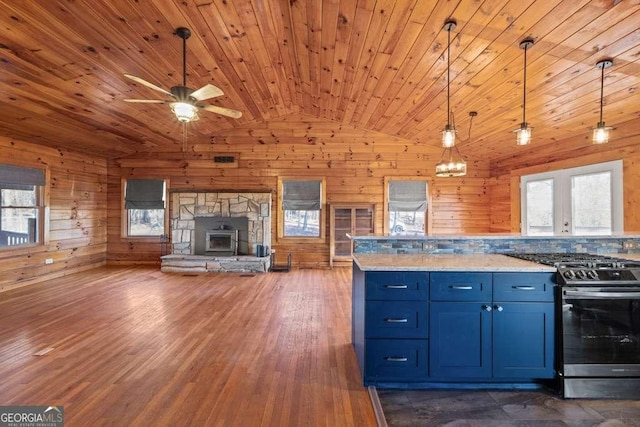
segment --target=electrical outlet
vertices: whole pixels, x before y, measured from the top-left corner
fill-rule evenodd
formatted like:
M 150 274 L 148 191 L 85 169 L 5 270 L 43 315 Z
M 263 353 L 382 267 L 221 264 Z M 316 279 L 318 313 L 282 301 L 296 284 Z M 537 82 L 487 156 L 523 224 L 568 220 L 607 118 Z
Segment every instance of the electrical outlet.
M 623 249 L 638 249 L 639 246 L 637 241 L 624 241 L 622 247 L 623 245 Z
M 53 258 L 49 258 L 45 259 L 45 264 L 53 264 L 54 261 Z
M 437 249 L 437 246 L 435 242 L 428 242 L 426 241 L 422 243 L 422 249 L 426 251 L 433 251 Z

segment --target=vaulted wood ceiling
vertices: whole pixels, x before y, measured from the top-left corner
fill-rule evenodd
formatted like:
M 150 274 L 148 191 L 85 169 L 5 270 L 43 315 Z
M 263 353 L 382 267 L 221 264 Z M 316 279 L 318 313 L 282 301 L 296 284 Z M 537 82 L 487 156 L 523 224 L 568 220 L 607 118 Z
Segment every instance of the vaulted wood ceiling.
M 221 88 L 226 95 L 205 102 L 243 111 L 243 117 L 237 120 L 202 111 L 189 130 L 191 140 L 207 139 L 234 127 L 246 127 L 296 112 L 404 138 L 439 147 L 439 135 L 446 122 L 446 19 L 454 18 L 458 24 L 451 34 L 451 107 L 462 140 L 467 137 L 470 110 L 478 111 L 470 139 L 459 144 L 466 157 L 489 160 L 506 159 L 528 148 L 517 147 L 512 132 L 522 120 L 523 53 L 518 44 L 527 36 L 536 41 L 528 51 L 527 82 L 527 119 L 535 128 L 533 148 L 558 144 L 589 144 L 590 130 L 598 121 L 601 74 L 594 64 L 604 58 L 613 58 L 614 66 L 605 70 L 604 120 L 617 128 L 614 138 L 636 144 L 640 137 L 640 101 L 637 88 L 640 82 L 640 5 L 638 0 L 323 0 L 113 0 L 109 1 L 79 0 L 22 1 L 2 0 L 0 10 L 2 33 L 0 41 L 0 135 L 111 158 L 147 151 L 178 151 L 182 145 L 182 129 L 166 105 L 125 103 L 124 98 L 162 98 L 161 94 L 124 78 L 123 73 L 132 73 L 167 89 L 182 81 L 182 40 L 173 34 L 182 25 L 193 30 L 187 45 L 188 87 L 197 88 L 209 82 Z

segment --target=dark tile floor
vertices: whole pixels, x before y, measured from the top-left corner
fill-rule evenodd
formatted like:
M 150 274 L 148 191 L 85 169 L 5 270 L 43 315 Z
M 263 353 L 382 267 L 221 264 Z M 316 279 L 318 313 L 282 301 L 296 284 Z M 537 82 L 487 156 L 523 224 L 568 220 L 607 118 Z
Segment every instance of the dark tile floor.
M 607 427 L 630 426 L 640 426 L 640 401 L 620 400 L 593 400 L 583 399 L 565 400 L 544 391 L 527 391 L 479 390 L 475 391 L 463 390 L 384 390 L 377 390 L 388 426 L 454 426 L 459 427 L 550 426 L 576 426 L 583 427 L 598 426 Z

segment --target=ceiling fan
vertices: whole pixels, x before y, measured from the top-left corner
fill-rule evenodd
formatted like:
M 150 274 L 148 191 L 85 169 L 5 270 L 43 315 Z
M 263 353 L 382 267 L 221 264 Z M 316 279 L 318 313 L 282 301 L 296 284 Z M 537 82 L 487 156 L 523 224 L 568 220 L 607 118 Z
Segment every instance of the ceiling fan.
M 198 119 L 197 111 L 204 110 L 233 118 L 240 118 L 243 114 L 239 111 L 214 105 L 198 103 L 201 101 L 223 95 L 222 90 L 214 85 L 208 84 L 198 89 L 194 90 L 186 86 L 186 40 L 190 37 L 191 33 L 188 28 L 181 27 L 176 29 L 176 35 L 183 39 L 183 84 L 174 86 L 168 91 L 158 86 L 132 74 L 125 73 L 124 76 L 140 84 L 167 95 L 171 99 L 124 99 L 125 102 L 140 103 L 148 103 L 169 104 L 174 113 L 179 121 L 185 123 Z

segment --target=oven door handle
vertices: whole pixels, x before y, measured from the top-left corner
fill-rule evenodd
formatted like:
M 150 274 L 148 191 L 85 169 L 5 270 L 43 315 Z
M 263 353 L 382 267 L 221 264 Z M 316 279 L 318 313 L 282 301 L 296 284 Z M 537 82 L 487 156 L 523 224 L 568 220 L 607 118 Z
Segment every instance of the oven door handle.
M 605 298 L 636 299 L 640 299 L 640 289 L 634 288 L 633 290 L 627 291 L 622 291 L 618 289 L 615 291 L 593 291 L 571 290 L 565 290 L 563 294 L 567 297 Z

